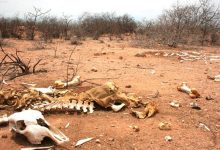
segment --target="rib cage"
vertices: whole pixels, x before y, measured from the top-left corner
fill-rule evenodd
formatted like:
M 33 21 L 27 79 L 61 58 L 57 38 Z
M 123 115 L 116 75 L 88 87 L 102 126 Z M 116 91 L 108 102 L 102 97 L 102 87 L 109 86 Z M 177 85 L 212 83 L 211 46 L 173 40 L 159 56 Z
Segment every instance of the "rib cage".
M 64 102 L 60 101 L 56 102 L 49 102 L 41 103 L 37 103 L 31 106 L 32 109 L 39 110 L 39 111 L 48 113 L 55 112 L 73 112 L 78 111 L 76 112 L 93 113 L 94 111 L 94 102 L 85 101 L 81 101 L 71 100 L 73 101 Z

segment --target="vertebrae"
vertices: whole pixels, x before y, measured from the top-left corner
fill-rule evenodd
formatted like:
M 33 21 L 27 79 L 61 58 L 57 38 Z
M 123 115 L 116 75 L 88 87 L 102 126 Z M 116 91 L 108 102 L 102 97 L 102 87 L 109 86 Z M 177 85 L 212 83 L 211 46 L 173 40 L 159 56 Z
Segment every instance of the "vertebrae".
M 48 113 L 59 112 L 76 112 L 93 113 L 94 111 L 94 102 L 86 101 L 82 101 L 70 100 L 72 101 L 68 101 L 62 102 L 63 101 L 54 102 L 48 103 L 50 102 L 40 103 L 39 103 L 32 105 L 31 106 L 32 109 L 38 110 L 42 112 Z

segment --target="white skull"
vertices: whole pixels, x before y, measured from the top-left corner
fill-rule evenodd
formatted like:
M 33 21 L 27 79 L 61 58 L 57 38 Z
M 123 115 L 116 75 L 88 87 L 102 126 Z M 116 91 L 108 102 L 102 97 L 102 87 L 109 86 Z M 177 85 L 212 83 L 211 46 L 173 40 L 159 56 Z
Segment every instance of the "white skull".
M 65 143 L 63 142 L 69 141 L 69 138 L 67 137 L 60 131 L 56 128 L 52 126 L 46 121 L 41 112 L 40 112 L 36 110 L 28 109 L 29 110 L 24 110 L 21 112 L 17 112 L 13 114 L 8 117 L 9 125 L 10 129 L 15 132 L 24 135 L 28 139 L 30 143 L 35 144 L 41 144 L 42 140 L 46 137 L 48 137 L 58 144 Z

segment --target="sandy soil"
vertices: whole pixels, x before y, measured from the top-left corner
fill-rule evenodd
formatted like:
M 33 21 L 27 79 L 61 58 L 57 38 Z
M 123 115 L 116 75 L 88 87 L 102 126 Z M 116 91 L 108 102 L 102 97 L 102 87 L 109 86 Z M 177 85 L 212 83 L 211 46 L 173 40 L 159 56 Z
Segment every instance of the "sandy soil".
M 57 114 L 45 115 L 46 119 L 55 126 L 61 129 L 71 140 L 61 146 L 56 146 L 55 149 L 82 149 L 88 150 L 92 149 L 109 150 L 119 149 L 126 150 L 141 150 L 152 149 L 157 150 L 161 149 L 166 150 L 179 150 L 177 149 L 192 150 L 196 149 L 205 150 L 215 150 L 220 149 L 220 91 L 220 83 L 207 79 L 207 75 L 215 75 L 220 74 L 220 62 L 208 62 L 207 64 L 201 60 L 193 62 L 186 62 L 180 63 L 178 59 L 165 57 L 158 57 L 150 55 L 146 57 L 135 57 L 134 55 L 139 52 L 147 51 L 149 49 L 133 48 L 125 41 L 109 41 L 105 38 L 103 44 L 99 41 L 89 40 L 83 41 L 83 44 L 78 46 L 74 52 L 71 67 L 75 63 L 80 62 L 78 73 L 83 79 L 81 80 L 95 78 L 112 78 L 121 89 L 127 92 L 133 92 L 140 96 L 146 97 L 159 91 L 160 97 L 152 99 L 158 103 L 159 112 L 151 118 L 142 119 L 138 119 L 132 116 L 127 109 L 117 113 L 110 111 L 102 110 L 96 111 L 92 114 L 74 114 L 70 115 L 64 114 Z M 46 87 L 53 84 L 56 79 L 66 79 L 66 68 L 69 56 L 74 47 L 69 41 L 61 41 L 58 43 L 48 44 L 46 49 L 38 50 L 34 49 L 31 41 L 16 40 L 10 39 L 11 45 L 21 51 L 21 55 L 26 59 L 31 58 L 32 62 L 42 58 L 42 63 L 37 67 L 40 69 L 45 68 L 48 72 L 23 76 L 15 79 L 9 82 L 11 87 L 17 88 L 21 88 L 20 83 L 25 82 L 29 83 L 34 82 L 40 87 Z M 24 137 L 20 136 L 13 137 L 8 128 L 9 127 L 0 127 L 0 149 L 11 150 L 16 150 L 23 147 L 29 147 L 31 146 Z M 186 94 L 178 92 L 176 87 L 185 80 L 192 87 L 197 88 L 202 97 L 194 100 Z M 158 129 L 158 124 L 162 121 L 166 121 L 172 124 L 172 129 L 167 131 Z M 75 141 L 87 137 L 93 137 L 93 140 L 78 147 L 74 147 Z M 214 53 L 220 55 L 219 48 L 198 48 L 197 51 Z M 183 107 L 177 108 L 172 108 L 169 104 L 172 100 L 176 100 L 180 102 Z M 189 104 L 195 100 L 202 109 L 198 110 L 190 108 Z M 105 83 L 109 79 L 99 79 L 91 81 L 100 84 Z M 199 128 L 199 123 L 203 123 L 209 127 L 210 131 Z M 138 126 L 141 130 L 137 133 L 129 127 L 134 125 Z M 42 145 L 54 145 L 51 141 L 45 140 Z M 174 140 L 167 142 L 163 139 L 168 135 Z M 57 58 L 54 57 L 54 48 L 57 45 Z M 207 101 L 205 97 L 209 95 L 215 99 Z M 104 55 L 96 56 L 93 54 L 106 52 Z M 92 67 L 97 68 L 98 72 L 91 72 Z M 92 86 L 88 83 L 84 83 L 80 86 Z M 0 114 L 4 114 L 6 110 L 0 110 Z M 70 122 L 70 125 L 66 130 L 65 125 Z M 125 88 L 126 85 L 131 85 L 131 88 Z M 10 50 L 13 47 L 7 47 L 6 50 Z M 101 142 L 96 142 L 97 138 Z M 155 73 L 151 72 L 155 69 Z

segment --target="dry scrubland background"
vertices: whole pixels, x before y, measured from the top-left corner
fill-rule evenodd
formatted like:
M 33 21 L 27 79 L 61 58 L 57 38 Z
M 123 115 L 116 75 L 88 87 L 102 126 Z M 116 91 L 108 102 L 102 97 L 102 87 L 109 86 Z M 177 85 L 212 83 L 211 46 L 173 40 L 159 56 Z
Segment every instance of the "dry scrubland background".
M 1 45 L 4 52 L 13 54 L 17 51 L 19 57 L 25 65 L 31 67 L 27 72 L 17 69 L 13 72 L 8 72 L 2 67 L 0 71 L 2 79 L 7 79 L 8 85 L 0 84 L 3 89 L 15 88 L 23 90 L 20 83 L 25 82 L 29 83 L 34 82 L 40 87 L 47 87 L 51 85 L 58 79 L 67 80 L 67 65 L 69 68 L 70 78 L 75 72 L 84 79 L 100 78 L 91 82 L 102 84 L 110 77 L 123 91 L 135 93 L 149 101 L 154 100 L 159 104 L 158 108 L 159 112 L 151 118 L 143 119 L 138 119 L 130 115 L 128 109 L 115 113 L 105 110 L 96 111 L 92 114 L 71 115 L 59 114 L 45 115 L 46 119 L 61 130 L 70 138 L 70 142 L 66 143 L 61 147 L 56 147 L 56 149 L 124 149 L 132 150 L 159 149 L 185 149 L 189 150 L 198 149 L 220 149 L 220 111 L 219 106 L 220 88 L 219 83 L 207 79 L 207 74 L 212 76 L 220 74 L 220 65 L 219 61 L 214 62 L 201 60 L 180 62 L 179 58 L 156 56 L 146 52 L 146 57 L 135 57 L 136 54 L 149 51 L 160 52 L 164 51 L 174 53 L 195 51 L 204 54 L 219 56 L 220 32 L 220 16 L 218 7 L 205 0 L 201 0 L 199 4 L 181 5 L 176 4 L 172 8 L 165 10 L 161 16 L 154 20 L 148 20 L 140 22 L 128 15 L 117 16 L 110 13 L 92 15 L 88 14 L 81 15 L 78 20 L 72 20 L 70 16 L 63 15 L 63 18 L 51 17 L 49 11 L 36 8 L 27 14 L 25 19 L 0 17 Z M 0 127 L 0 149 L 16 149 L 31 146 L 24 137 L 13 137 L 7 127 Z M 188 82 L 191 87 L 195 87 L 201 93 L 201 98 L 193 100 L 186 94 L 178 92 L 176 87 L 184 81 Z M 100 140 L 100 143 L 92 141 L 77 148 L 73 146 L 76 141 L 87 137 L 93 137 Z M 171 122 L 171 130 L 163 131 L 158 129 L 158 124 L 162 121 Z M 169 104 L 172 100 L 178 100 L 183 107 L 171 108 Z M 82 91 L 94 85 L 84 83 L 79 87 L 75 88 L 76 91 Z M 189 107 L 190 102 L 197 102 L 202 110 L 195 110 Z M 211 131 L 207 131 L 198 127 L 199 123 L 207 124 Z M 146 99 L 157 91 L 161 94 L 158 98 Z M 164 137 L 168 134 L 174 139 L 170 142 L 165 142 Z M 136 132 L 128 126 L 138 126 L 140 131 Z M 11 113 L 11 110 L 0 110 L 0 114 Z M 54 144 L 46 139 L 42 145 L 49 145 Z M 31 69 L 40 60 L 36 67 L 36 73 Z M 214 100 L 206 100 L 206 96 L 211 96 Z M 71 123 L 68 128 L 64 128 L 67 123 Z M 1 50 L 0 61 L 4 56 Z M 95 67 L 97 72 L 90 71 Z M 132 88 L 125 88 L 128 84 Z

